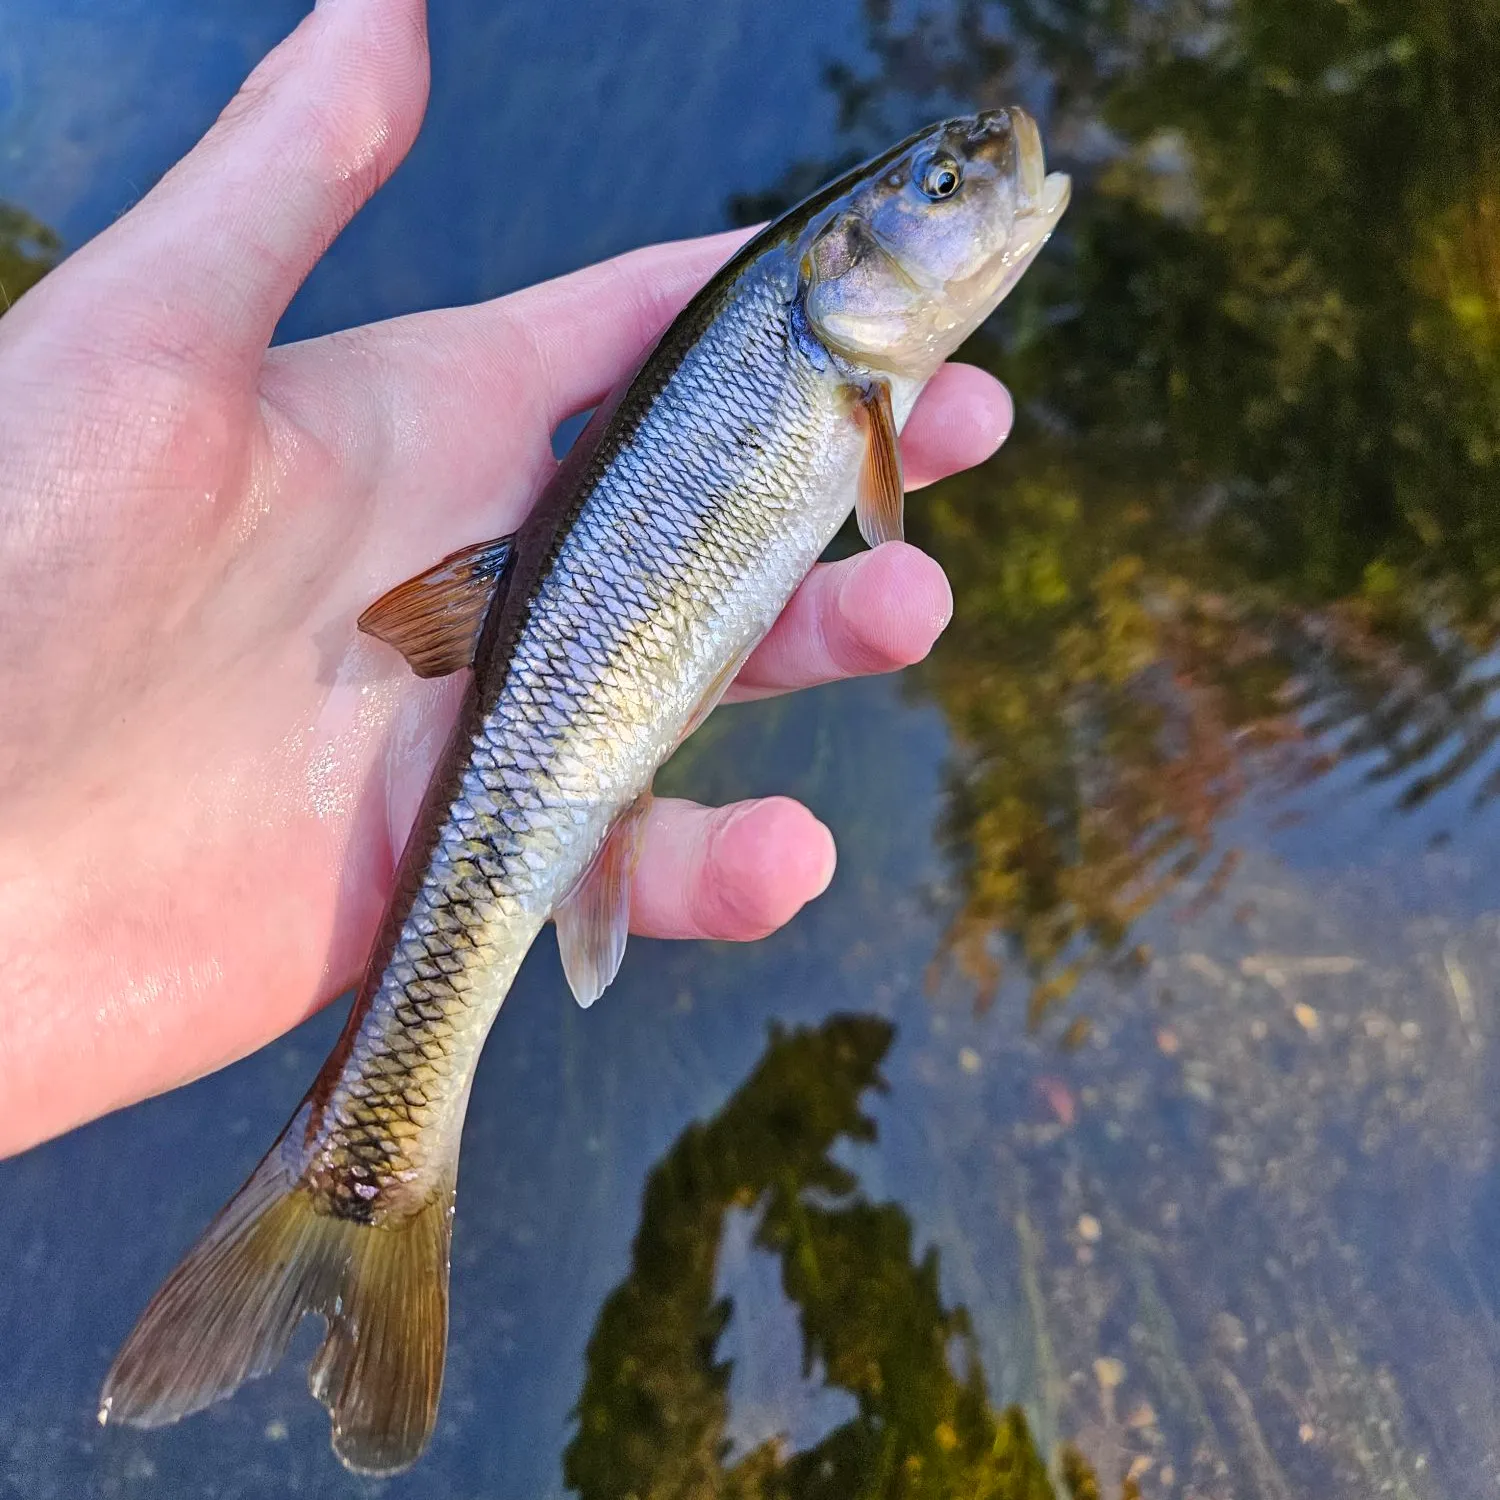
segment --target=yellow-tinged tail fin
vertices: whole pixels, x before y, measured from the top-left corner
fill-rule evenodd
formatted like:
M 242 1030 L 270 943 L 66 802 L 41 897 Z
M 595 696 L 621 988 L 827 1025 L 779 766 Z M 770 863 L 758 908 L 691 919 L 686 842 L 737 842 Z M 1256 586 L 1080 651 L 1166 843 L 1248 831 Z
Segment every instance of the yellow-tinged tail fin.
M 331 1411 L 333 1448 L 347 1467 L 368 1474 L 389 1474 L 412 1464 L 426 1446 L 435 1423 L 445 1358 L 453 1181 L 404 1219 L 370 1223 L 330 1214 L 285 1160 L 279 1141 L 153 1298 L 122 1348 L 105 1381 L 98 1418 L 149 1427 L 169 1424 L 222 1398 L 276 1366 L 305 1313 L 324 1316 L 327 1335 L 309 1370 L 309 1389 Z

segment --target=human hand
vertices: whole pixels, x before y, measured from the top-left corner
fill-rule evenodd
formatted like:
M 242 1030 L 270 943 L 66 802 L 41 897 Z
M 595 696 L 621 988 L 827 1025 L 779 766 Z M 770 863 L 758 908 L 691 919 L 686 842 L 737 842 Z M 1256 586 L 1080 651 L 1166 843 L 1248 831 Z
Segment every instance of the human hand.
M 552 470 L 551 435 L 561 420 L 598 402 L 737 242 L 734 235 L 650 248 L 478 307 L 428 313 L 267 350 L 285 304 L 336 234 L 409 149 L 426 102 L 427 60 L 421 0 L 327 0 L 261 64 L 203 141 L 134 209 L 74 255 L 0 319 L 0 811 L 0 1155 L 241 1057 L 349 986 L 362 966 L 391 884 L 393 867 L 455 710 L 461 683 L 417 681 L 391 650 L 356 633 L 355 618 L 378 594 L 462 544 L 514 530 Z M 830 834 L 798 804 L 778 797 L 714 811 L 672 800 L 656 804 L 633 894 L 634 930 L 648 935 L 750 939 L 773 931 L 827 885 L 834 863 Z M 913 548 L 895 543 L 814 572 L 742 673 L 732 695 L 755 696 L 911 663 L 926 654 L 952 608 L 941 569 Z M 1010 425 L 1009 398 L 987 374 L 953 365 L 931 382 L 902 439 L 908 482 L 921 484 L 988 456 Z

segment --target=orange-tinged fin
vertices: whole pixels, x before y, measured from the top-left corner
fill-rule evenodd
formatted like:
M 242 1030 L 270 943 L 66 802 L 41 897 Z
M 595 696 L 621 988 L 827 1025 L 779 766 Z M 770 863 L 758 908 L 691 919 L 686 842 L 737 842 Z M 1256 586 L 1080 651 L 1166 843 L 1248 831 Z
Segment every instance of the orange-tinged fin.
M 169 1424 L 222 1398 L 277 1365 L 303 1315 L 316 1312 L 326 1320 L 326 1337 L 310 1368 L 309 1386 L 331 1413 L 333 1448 L 346 1466 L 361 1473 L 390 1474 L 411 1465 L 426 1446 L 435 1422 L 445 1357 L 453 1181 L 407 1218 L 371 1223 L 341 1218 L 320 1209 L 310 1188 L 285 1164 L 280 1141 L 155 1295 L 116 1358 L 102 1390 L 98 1420 L 150 1427 Z
M 616 822 L 590 868 L 553 912 L 564 971 L 577 1002 L 584 1008 L 591 1006 L 614 979 L 622 962 L 629 931 L 631 885 L 639 861 L 645 830 L 645 819 L 654 798 L 648 788 Z
M 358 621 L 359 629 L 392 645 L 405 657 L 417 677 L 444 676 L 471 666 L 484 620 L 513 554 L 513 537 L 480 542 L 452 553 L 431 568 L 388 591 L 367 608 Z
M 886 541 L 903 539 L 904 486 L 901 456 L 888 383 L 878 379 L 854 390 L 854 415 L 866 435 L 866 448 L 858 479 L 855 511 L 860 534 L 872 548 Z

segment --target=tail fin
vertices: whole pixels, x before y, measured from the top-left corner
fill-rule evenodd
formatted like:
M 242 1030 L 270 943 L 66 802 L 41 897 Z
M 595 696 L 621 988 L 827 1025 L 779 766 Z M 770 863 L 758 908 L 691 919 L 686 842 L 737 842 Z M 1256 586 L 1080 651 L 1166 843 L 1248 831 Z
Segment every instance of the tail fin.
M 102 1391 L 99 1419 L 150 1427 L 168 1424 L 221 1398 L 277 1365 L 303 1315 L 316 1312 L 326 1319 L 326 1337 L 308 1372 L 311 1392 L 331 1411 L 333 1448 L 345 1465 L 361 1473 L 388 1474 L 412 1464 L 426 1446 L 435 1423 L 445 1356 L 453 1180 L 416 1213 L 398 1222 L 364 1223 L 321 1212 L 310 1190 L 285 1162 L 279 1142 L 152 1299 L 113 1364 Z

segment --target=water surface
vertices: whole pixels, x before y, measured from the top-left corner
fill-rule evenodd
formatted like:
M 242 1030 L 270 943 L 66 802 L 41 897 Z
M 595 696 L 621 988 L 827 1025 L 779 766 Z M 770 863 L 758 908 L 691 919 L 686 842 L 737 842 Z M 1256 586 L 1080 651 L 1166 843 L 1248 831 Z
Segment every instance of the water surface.
M 721 712 L 668 770 L 673 788 L 709 800 L 790 790 L 834 826 L 842 862 L 829 896 L 757 948 L 634 943 L 616 988 L 586 1016 L 568 1002 L 551 942 L 539 943 L 498 1023 L 473 1092 L 456 1231 L 449 1380 L 433 1450 L 410 1475 L 381 1486 L 342 1474 L 296 1363 L 172 1432 L 99 1432 L 91 1423 L 99 1377 L 139 1306 L 282 1124 L 336 1032 L 331 1013 L 231 1070 L 0 1165 L 0 1493 L 265 1495 L 874 1497 L 1481 1497 L 1500 1486 L 1500 1203 L 1495 1092 L 1500 933 L 1495 590 L 1500 568 L 1500 7 L 1492 0 L 1239 0 L 1234 3 L 626 4 L 451 1 L 434 6 L 434 111 L 410 163 L 342 240 L 288 314 L 285 335 L 498 292 L 645 240 L 755 216 L 931 114 L 1023 98 L 1077 179 L 1065 230 L 969 353 L 1017 391 L 1018 429 L 1001 456 L 912 503 L 912 530 L 954 577 L 957 618 L 932 662 L 906 676 Z M 0 198 L 35 218 L 0 217 L 0 282 L 97 230 L 154 180 L 294 15 L 292 6 L 11 2 L 0 54 Z

